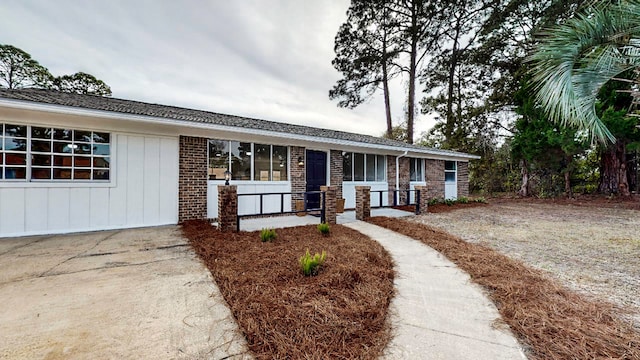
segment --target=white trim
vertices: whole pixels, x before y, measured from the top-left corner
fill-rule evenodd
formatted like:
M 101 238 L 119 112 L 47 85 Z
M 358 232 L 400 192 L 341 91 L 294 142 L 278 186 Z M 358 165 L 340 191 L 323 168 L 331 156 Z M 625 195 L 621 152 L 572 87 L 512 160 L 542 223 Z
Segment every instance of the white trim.
M 402 153 L 408 152 L 417 156 L 431 155 L 429 158 L 441 160 L 456 159 L 480 159 L 479 156 L 468 154 L 446 154 L 434 149 L 427 148 L 423 150 L 417 149 L 410 149 L 388 145 L 372 144 L 354 141 L 279 132 L 267 130 L 230 126 L 199 122 L 141 115 L 129 114 L 110 111 L 71 107 L 67 106 L 37 103 L 29 101 L 0 98 L 0 106 L 4 106 L 19 109 L 50 112 L 73 115 L 108 118 L 109 119 L 131 120 L 145 123 L 181 126 L 198 129 L 224 131 L 234 133 L 266 136 L 284 139 L 305 141 L 307 142 L 384 150 Z

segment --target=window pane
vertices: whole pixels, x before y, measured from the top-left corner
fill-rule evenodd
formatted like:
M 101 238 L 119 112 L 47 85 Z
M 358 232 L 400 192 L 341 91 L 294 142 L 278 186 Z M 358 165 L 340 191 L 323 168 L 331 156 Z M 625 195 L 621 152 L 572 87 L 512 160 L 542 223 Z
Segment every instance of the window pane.
M 97 157 L 93 158 L 93 167 L 96 168 L 109 168 L 109 166 L 110 162 L 109 157 Z
M 83 179 L 81 180 L 90 179 L 91 177 L 91 170 L 85 169 L 74 169 L 74 179 Z
M 54 168 L 53 171 L 53 178 L 56 179 L 71 179 L 71 170 L 69 169 L 60 169 Z
M 93 132 L 93 141 L 96 143 L 109 143 L 110 139 L 110 134 L 108 133 L 97 132 Z
M 64 156 L 54 155 L 54 165 L 56 166 L 60 166 L 71 167 L 72 165 L 72 157 L 70 156 Z
M 445 172 L 445 182 L 455 182 L 455 176 L 456 176 L 455 172 L 447 171 L 449 172 Z
M 53 142 L 53 152 L 56 153 L 71 153 L 74 146 L 69 142 Z
M 382 155 L 377 155 L 377 164 L 376 181 L 385 181 L 386 179 L 386 156 Z
M 74 166 L 77 167 L 91 167 L 91 157 L 87 157 L 75 156 L 74 159 Z
M 74 133 L 75 138 L 74 140 L 78 142 L 91 142 L 92 137 L 92 133 L 89 131 L 83 131 L 75 130 Z
M 101 144 L 99 145 L 93 145 L 93 154 L 96 155 L 110 155 L 110 145 L 108 144 Z
M 271 159 L 271 149 L 270 145 L 258 144 L 254 144 L 254 179 L 257 181 L 270 181 L 271 179 L 270 173 Z
M 32 151 L 37 152 L 51 152 L 51 142 L 49 141 L 43 141 L 33 140 L 32 143 L 31 147 Z
M 421 159 L 416 159 L 416 181 L 423 181 L 423 160 Z
M 52 129 L 50 128 L 36 127 L 32 127 L 31 134 L 32 134 L 32 138 L 47 139 L 51 139 Z
M 456 170 L 456 162 L 454 161 L 445 161 L 445 170 Z
M 109 180 L 109 170 L 94 170 L 93 173 L 93 179 L 96 180 Z
M 376 174 L 375 165 L 375 159 L 376 159 L 375 155 L 367 154 L 366 157 L 366 181 L 375 181 L 375 172 Z
M 343 181 L 352 181 L 352 153 L 345 153 L 343 156 Z
M 51 161 L 51 155 L 32 155 L 32 165 L 41 166 L 51 166 L 52 162 Z
M 81 143 L 79 144 L 73 144 L 72 146 L 74 149 L 74 154 L 91 154 L 91 145 L 89 144 L 85 144 Z
M 51 179 L 51 168 L 33 168 L 31 174 L 32 179 Z
M 233 141 L 230 143 L 231 151 L 231 164 L 232 179 L 239 180 L 251 180 L 251 143 L 242 143 Z
M 410 160 L 410 181 L 416 181 L 417 177 L 416 170 L 416 159 L 412 158 Z
M 4 150 L 22 151 L 26 151 L 27 145 L 26 147 L 27 140 L 25 139 L 20 139 L 16 138 L 6 137 L 5 139 L 4 146 Z
M 22 167 L 6 167 L 4 173 L 4 178 L 7 179 L 25 179 L 26 177 L 26 168 Z
M 288 178 L 288 163 L 287 146 L 275 146 L 275 144 L 272 148 L 273 155 L 272 156 L 272 181 L 286 181 Z
M 5 153 L 5 163 L 9 165 L 26 165 L 26 154 L 22 153 L 23 154 L 17 153 Z
M 209 180 L 224 180 L 224 172 L 228 169 L 229 165 L 229 141 L 213 140 L 209 140 L 209 167 L 208 172 Z
M 364 179 L 364 154 L 356 153 L 354 153 L 354 181 L 363 181 Z
M 4 132 L 5 136 L 22 137 L 26 137 L 27 135 L 27 126 L 19 125 L 15 125 L 5 124 L 5 130 Z
M 72 130 L 66 129 L 54 129 L 54 131 L 53 138 L 57 140 L 67 140 L 71 141 L 72 139 Z

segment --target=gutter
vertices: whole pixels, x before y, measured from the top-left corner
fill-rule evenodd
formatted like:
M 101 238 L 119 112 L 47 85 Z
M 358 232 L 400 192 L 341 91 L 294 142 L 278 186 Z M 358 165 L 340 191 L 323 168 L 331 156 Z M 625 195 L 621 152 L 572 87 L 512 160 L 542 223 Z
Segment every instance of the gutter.
M 4 106 L 17 109 L 58 113 L 63 114 L 83 116 L 100 117 L 117 120 L 126 120 L 152 124 L 168 125 L 213 131 L 222 131 L 243 134 L 272 137 L 324 144 L 337 145 L 392 151 L 404 151 L 405 155 L 410 151 L 420 154 L 429 155 L 439 159 L 466 160 L 479 159 L 479 156 L 463 153 L 449 153 L 429 148 L 408 150 L 404 147 L 377 144 L 309 135 L 286 133 L 268 130 L 222 125 L 206 122 L 175 119 L 155 116 L 124 113 L 114 111 L 100 110 L 63 105 L 38 103 L 32 101 L 0 98 L 0 106 Z
M 399 159 L 406 156 L 408 152 L 409 151 L 405 150 L 404 153 L 398 156 L 396 156 L 396 175 L 395 186 L 395 190 L 399 190 Z

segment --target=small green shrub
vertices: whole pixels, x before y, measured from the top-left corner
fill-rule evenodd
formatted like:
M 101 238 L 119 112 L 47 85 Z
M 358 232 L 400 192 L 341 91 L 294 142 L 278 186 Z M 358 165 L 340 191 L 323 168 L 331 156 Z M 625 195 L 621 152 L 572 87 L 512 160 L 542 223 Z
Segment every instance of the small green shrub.
M 310 276 L 318 274 L 319 268 L 324 262 L 326 258 L 326 252 L 323 250 L 321 254 L 316 253 L 312 256 L 309 251 L 309 249 L 307 249 L 305 254 L 299 260 L 302 271 L 305 276 Z
M 455 201 L 458 203 L 463 204 L 467 204 L 469 203 L 469 199 L 468 198 L 463 196 L 464 197 L 460 197 Z
M 483 197 L 479 197 L 475 199 L 474 198 L 474 202 L 479 203 L 487 203 L 486 199 Z
M 274 229 L 272 229 L 266 228 L 261 230 L 260 234 L 260 238 L 262 242 L 270 242 L 274 240 L 277 236 L 277 235 Z
M 325 223 L 320 223 L 317 227 L 318 231 L 322 234 L 326 236 L 329 235 L 330 231 L 330 229 L 329 224 Z
M 435 205 L 439 204 L 441 202 L 436 198 L 432 198 L 428 200 L 428 205 L 432 206 Z
M 451 206 L 455 204 L 456 200 L 450 199 L 445 199 L 444 202 L 447 206 Z

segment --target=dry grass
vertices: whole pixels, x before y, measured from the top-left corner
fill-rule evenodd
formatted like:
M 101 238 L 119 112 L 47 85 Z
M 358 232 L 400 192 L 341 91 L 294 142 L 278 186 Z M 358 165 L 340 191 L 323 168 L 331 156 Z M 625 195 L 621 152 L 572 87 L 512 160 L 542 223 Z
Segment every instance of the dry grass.
M 496 305 L 504 320 L 527 347 L 531 357 L 538 359 L 598 359 L 602 358 L 625 359 L 640 359 L 640 336 L 631 326 L 617 317 L 614 308 L 608 303 L 589 300 L 563 287 L 543 274 L 487 247 L 466 242 L 461 239 L 438 229 L 405 220 L 386 218 L 372 218 L 370 222 L 414 238 L 439 251 L 471 276 L 473 281 L 484 287 Z
M 490 205 L 482 208 L 460 209 L 452 212 L 413 217 L 414 221 L 441 228 L 469 242 L 482 244 L 536 268 L 546 272 L 566 286 L 583 294 L 609 301 L 628 311 L 629 315 L 624 314 L 640 331 L 640 297 L 637 292 L 640 287 L 640 212 L 629 209 L 636 205 L 637 201 L 626 201 L 614 202 L 607 198 L 599 198 L 586 200 L 492 200 Z
M 321 236 L 314 225 L 276 230 L 277 238 L 272 243 L 261 243 L 258 232 L 221 233 L 204 222 L 189 222 L 183 225 L 183 231 L 212 274 L 246 338 L 250 349 L 258 359 L 373 359 L 380 356 L 392 336 L 387 316 L 389 304 L 393 295 L 393 264 L 390 256 L 378 243 L 355 231 L 338 225 L 332 225 L 330 237 Z M 318 276 L 306 277 L 302 275 L 298 261 L 307 248 L 313 253 L 327 250 L 327 259 Z

